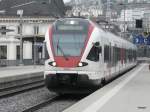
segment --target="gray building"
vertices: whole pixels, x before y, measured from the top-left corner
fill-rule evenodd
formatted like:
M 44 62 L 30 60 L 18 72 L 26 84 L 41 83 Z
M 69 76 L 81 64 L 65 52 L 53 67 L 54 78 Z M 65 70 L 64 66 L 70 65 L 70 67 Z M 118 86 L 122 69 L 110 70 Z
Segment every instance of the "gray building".
M 44 37 L 46 30 L 50 24 L 56 20 L 57 18 L 62 17 L 64 16 L 66 11 L 65 6 L 63 2 L 63 0 L 33 0 L 35 1 L 27 0 L 1 0 L 0 3 L 0 66 L 2 66 L 19 65 L 21 56 L 20 55 L 22 50 L 20 49 L 20 45 L 24 46 L 23 47 L 23 57 L 23 63 L 24 65 L 29 64 L 42 64 L 45 58 L 45 53 L 44 46 L 43 41 L 44 43 Z M 22 38 L 22 40 L 23 44 L 19 43 L 21 38 Z

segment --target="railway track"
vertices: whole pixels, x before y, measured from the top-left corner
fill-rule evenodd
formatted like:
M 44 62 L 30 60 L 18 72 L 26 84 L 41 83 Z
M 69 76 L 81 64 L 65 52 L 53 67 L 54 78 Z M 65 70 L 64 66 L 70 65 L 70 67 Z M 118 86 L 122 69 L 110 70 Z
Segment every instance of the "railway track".
M 31 90 L 39 88 L 44 87 L 44 80 L 42 76 L 37 76 L 39 77 L 33 77 L 26 79 L 19 80 L 11 82 L 7 82 L 7 83 L 0 84 L 1 85 L 0 88 L 0 98 L 2 98 L 12 96 L 16 94 L 17 94 Z
M 33 112 L 37 110 L 41 109 L 41 108 L 51 104 L 52 103 L 60 99 L 62 97 L 58 95 L 54 95 L 54 96 L 47 100 L 39 103 L 28 108 L 22 111 L 23 112 Z
M 81 96 L 76 95 L 78 96 L 71 95 L 67 96 L 69 95 L 60 95 L 56 94 L 54 95 L 50 98 L 49 99 L 42 102 L 39 102 L 39 103 L 25 109 L 26 110 L 20 111 L 23 112 L 31 112 L 40 111 L 42 112 L 47 110 L 43 110 L 41 109 L 46 109 L 47 107 L 48 111 L 50 111 L 50 110 L 54 112 L 58 112 L 59 109 L 59 112 L 62 111 L 67 108 L 74 104 L 78 101 L 85 97 L 85 95 L 79 95 Z M 63 103 L 63 108 L 61 104 Z M 67 101 L 68 103 L 68 104 L 66 103 Z M 57 106 L 57 107 L 54 106 L 58 105 Z

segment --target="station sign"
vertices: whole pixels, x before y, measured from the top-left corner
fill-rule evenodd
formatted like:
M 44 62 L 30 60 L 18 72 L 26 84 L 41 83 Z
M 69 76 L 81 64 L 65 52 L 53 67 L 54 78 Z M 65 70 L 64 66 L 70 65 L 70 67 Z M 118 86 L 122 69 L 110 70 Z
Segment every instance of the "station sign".
M 134 35 L 133 38 L 133 43 L 137 45 L 150 45 L 150 35 L 146 37 L 141 34 L 139 35 Z

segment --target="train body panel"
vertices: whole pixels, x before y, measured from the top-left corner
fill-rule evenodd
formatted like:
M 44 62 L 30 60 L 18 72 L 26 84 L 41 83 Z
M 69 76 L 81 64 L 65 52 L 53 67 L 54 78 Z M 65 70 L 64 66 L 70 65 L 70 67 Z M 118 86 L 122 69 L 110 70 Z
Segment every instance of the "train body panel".
M 131 43 L 109 32 L 103 30 L 96 24 L 89 20 L 73 18 L 61 19 L 57 21 L 51 26 L 49 28 L 45 36 L 45 41 L 46 41 L 49 58 L 45 63 L 45 69 L 44 76 L 47 88 L 52 91 L 63 93 L 68 93 L 76 91 L 81 92 L 93 91 L 93 89 L 100 87 L 104 80 L 108 80 L 129 69 L 136 65 L 136 52 L 137 48 Z

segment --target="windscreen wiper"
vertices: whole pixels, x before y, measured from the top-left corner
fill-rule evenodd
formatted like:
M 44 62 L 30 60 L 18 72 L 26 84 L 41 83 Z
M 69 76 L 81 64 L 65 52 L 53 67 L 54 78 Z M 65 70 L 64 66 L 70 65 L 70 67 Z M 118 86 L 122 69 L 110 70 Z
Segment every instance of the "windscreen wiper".
M 60 52 L 61 50 L 61 54 L 62 53 L 64 58 L 66 59 L 64 60 L 69 60 L 67 56 L 64 52 L 62 48 L 61 48 L 59 44 L 59 40 L 58 38 L 57 49 L 57 55 L 58 53 L 58 48 Z

